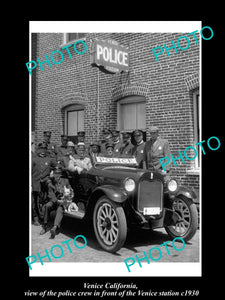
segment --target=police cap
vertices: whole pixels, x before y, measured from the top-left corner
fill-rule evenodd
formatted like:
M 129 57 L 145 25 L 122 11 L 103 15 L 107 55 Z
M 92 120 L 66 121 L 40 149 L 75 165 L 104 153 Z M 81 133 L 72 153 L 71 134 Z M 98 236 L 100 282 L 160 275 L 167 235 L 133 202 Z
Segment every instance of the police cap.
M 106 149 L 110 147 L 114 149 L 114 143 L 111 141 L 110 141 L 106 143 L 105 146 Z
M 37 149 L 47 149 L 47 144 L 43 142 L 44 143 L 39 143 Z
M 85 131 L 80 131 L 77 133 L 79 137 L 85 137 Z
M 51 131 L 45 131 L 43 132 L 44 136 L 50 136 L 51 138 Z
M 122 132 L 123 138 L 126 138 L 124 139 L 129 138 L 131 137 L 131 133 L 129 132 Z
M 112 130 L 112 136 L 114 137 L 118 137 L 120 132 L 121 131 L 116 130 Z
M 102 132 L 104 134 L 112 134 L 111 130 L 107 129 L 103 129 Z
M 135 136 L 139 136 L 143 135 L 143 131 L 139 129 L 137 129 L 133 131 L 133 135 Z
M 65 139 L 68 139 L 68 136 L 64 134 L 63 135 L 62 133 L 61 138 Z
M 89 145 L 92 146 L 96 145 L 96 146 L 100 147 L 100 143 L 96 140 L 94 141 Z

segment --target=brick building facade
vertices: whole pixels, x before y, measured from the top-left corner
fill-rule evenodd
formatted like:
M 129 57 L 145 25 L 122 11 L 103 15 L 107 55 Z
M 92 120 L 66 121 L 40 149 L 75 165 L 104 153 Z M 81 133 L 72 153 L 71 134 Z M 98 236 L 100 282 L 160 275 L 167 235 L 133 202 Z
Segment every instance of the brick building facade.
M 105 128 L 124 130 L 127 126 L 140 127 L 145 131 L 152 125 L 157 125 L 160 130 L 160 135 L 169 141 L 172 153 L 175 157 L 179 156 L 178 149 L 182 152 L 188 146 L 193 145 L 199 141 L 199 102 L 200 48 L 193 36 L 189 36 L 190 46 L 188 50 L 179 50 L 177 54 L 174 49 L 169 50 L 170 57 L 165 52 L 159 56 L 159 62 L 155 58 L 151 49 L 164 44 L 171 48 L 171 40 L 176 42 L 179 37 L 189 33 L 87 33 L 83 38 L 87 46 L 87 52 L 79 56 L 73 51 L 71 60 L 67 52 L 63 49 L 64 61 L 60 65 L 52 64 L 51 69 L 47 63 L 43 64 L 44 72 L 38 67 L 32 71 L 32 130 L 34 134 L 36 143 L 42 141 L 43 130 L 52 130 L 52 142 L 60 144 L 60 134 L 77 135 L 69 131 L 83 129 L 86 133 L 86 141 L 91 142 L 96 139 L 101 139 L 101 132 Z M 105 40 L 111 39 L 129 48 L 129 72 L 110 74 L 103 73 L 96 67 L 92 67 L 90 63 L 90 48 L 92 41 L 97 38 Z M 45 61 L 45 54 L 49 56 L 52 51 L 59 50 L 69 42 L 70 35 L 65 33 L 32 33 L 32 60 L 40 59 L 40 61 Z M 173 166 L 174 174 L 181 183 L 197 190 L 199 189 L 199 162 L 197 158 L 184 164 L 181 160 L 177 160 L 178 168 Z M 129 108 L 132 114 L 136 114 L 136 120 L 129 120 Z M 75 129 L 70 128 L 71 118 L 76 120 Z M 60 61 L 56 53 L 53 59 Z M 128 121 L 121 122 L 123 118 Z M 147 140 L 149 135 L 147 131 Z

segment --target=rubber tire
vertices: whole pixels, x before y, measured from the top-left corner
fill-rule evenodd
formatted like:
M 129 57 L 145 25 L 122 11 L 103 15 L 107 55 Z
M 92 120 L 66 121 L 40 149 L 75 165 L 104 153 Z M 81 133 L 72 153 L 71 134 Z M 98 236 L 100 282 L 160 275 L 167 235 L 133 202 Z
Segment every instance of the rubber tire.
M 175 235 L 174 230 L 171 231 L 172 226 L 165 227 L 165 229 L 169 236 L 173 239 L 177 237 L 181 237 L 185 242 L 189 241 L 195 234 L 197 230 L 198 226 L 198 215 L 197 208 L 193 201 L 190 199 L 184 196 L 179 196 L 174 199 L 177 199 L 182 200 L 187 206 L 189 210 L 191 221 L 189 222 L 191 222 L 190 226 L 185 234 L 181 235 L 179 234 Z
M 95 235 L 98 242 L 103 249 L 108 252 L 113 253 L 117 252 L 120 248 L 121 249 L 125 242 L 127 234 L 127 225 L 126 218 L 123 207 L 119 204 L 115 203 L 105 196 L 103 196 L 99 198 L 99 199 L 96 203 L 94 208 L 93 215 L 93 223 Z M 111 246 L 106 244 L 103 240 L 99 234 L 97 226 L 97 215 L 99 207 L 104 203 L 106 203 L 110 205 L 114 210 L 117 216 L 119 225 L 119 230 L 118 237 L 115 243 Z

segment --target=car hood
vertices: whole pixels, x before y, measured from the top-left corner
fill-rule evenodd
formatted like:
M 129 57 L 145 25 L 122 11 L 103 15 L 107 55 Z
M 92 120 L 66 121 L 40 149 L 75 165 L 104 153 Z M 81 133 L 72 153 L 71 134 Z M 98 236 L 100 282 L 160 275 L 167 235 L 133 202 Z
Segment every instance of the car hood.
M 89 172 L 89 174 L 97 176 L 102 176 L 106 178 L 118 178 L 123 179 L 129 177 L 135 179 L 133 180 L 137 180 L 145 173 L 149 171 L 141 169 L 131 167 L 121 166 L 110 166 L 104 167 L 100 166 L 102 167 L 93 167 Z

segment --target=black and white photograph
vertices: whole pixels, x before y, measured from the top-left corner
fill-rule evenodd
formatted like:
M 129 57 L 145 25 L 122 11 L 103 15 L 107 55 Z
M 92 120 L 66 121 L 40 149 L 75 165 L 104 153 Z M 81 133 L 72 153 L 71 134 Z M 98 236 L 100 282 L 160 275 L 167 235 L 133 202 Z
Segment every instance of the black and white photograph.
M 20 107 L 18 111 L 18 144 L 23 151 L 20 161 L 23 174 L 12 172 L 13 176 L 24 181 L 19 188 L 23 205 L 15 233 L 21 238 L 19 248 L 24 254 L 15 253 L 22 265 L 24 275 L 21 296 L 26 297 L 64 299 L 86 297 L 92 298 L 189 297 L 193 298 L 219 294 L 220 287 L 212 284 L 211 278 L 217 278 L 217 271 L 221 264 L 219 249 L 223 235 L 221 202 L 223 202 L 221 179 L 223 142 L 222 123 L 222 94 L 218 67 L 223 64 L 219 57 L 218 39 L 221 35 L 218 23 L 205 16 L 188 20 L 118 20 L 81 20 L 74 18 L 69 20 L 24 18 L 25 37 L 23 62 L 24 72 L 23 82 L 24 101 L 17 101 Z
M 221 142 L 218 136 L 203 137 L 201 129 L 201 40 L 210 43 L 214 33 L 210 26 L 202 26 L 201 21 L 129 22 L 75 22 L 57 22 L 31 21 L 29 31 L 30 39 L 29 60 L 25 63 L 30 87 L 30 129 L 30 184 L 29 255 L 26 259 L 29 276 L 125 276 L 201 276 L 201 157 L 219 149 Z

